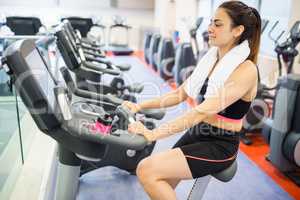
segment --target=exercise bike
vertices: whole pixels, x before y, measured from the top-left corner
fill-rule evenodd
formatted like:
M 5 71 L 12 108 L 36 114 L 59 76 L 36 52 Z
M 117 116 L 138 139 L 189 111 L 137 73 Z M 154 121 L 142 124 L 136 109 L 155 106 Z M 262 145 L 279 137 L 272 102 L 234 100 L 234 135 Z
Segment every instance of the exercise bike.
M 86 61 L 84 55 L 80 51 L 77 53 L 69 41 L 67 35 L 63 29 L 59 29 L 55 34 L 57 38 L 57 45 L 60 52 L 68 68 L 75 73 L 78 85 L 80 89 L 87 90 L 93 90 L 94 92 L 107 94 L 108 93 L 116 95 L 123 98 L 128 99 L 135 101 L 135 97 L 125 93 L 126 91 L 134 93 L 139 93 L 143 90 L 143 86 L 141 84 L 125 85 L 125 83 L 121 76 L 116 77 L 111 81 L 110 85 L 100 83 L 101 77 L 104 73 L 108 73 L 112 75 L 119 75 L 122 73 L 118 68 L 108 67 L 104 65 Z M 88 82 L 85 80 L 91 80 Z
M 100 112 L 95 112 L 96 116 L 87 116 L 78 111 L 79 107 L 86 106 L 84 101 L 75 105 L 71 105 L 67 89 L 59 84 L 54 80 L 44 64 L 32 40 L 21 40 L 12 44 L 6 51 L 3 61 L 8 67 L 8 73 L 12 78 L 17 90 L 39 129 L 45 134 L 57 141 L 59 148 L 59 155 L 56 182 L 56 187 L 54 193 L 55 199 L 60 199 L 71 200 L 75 199 L 78 188 L 81 163 L 83 160 L 94 161 L 99 161 L 105 156 L 108 145 L 118 145 L 136 151 L 142 150 L 147 144 L 146 140 L 142 135 L 131 134 L 126 131 L 114 128 L 117 121 L 111 118 L 116 116 L 123 119 L 125 124 L 134 122 L 134 116 L 126 108 L 118 107 L 115 111 L 114 116 L 103 113 L 103 118 L 99 119 Z M 226 182 L 232 179 L 236 171 L 237 166 L 235 161 L 230 167 L 212 176 L 222 181 Z M 200 199 L 207 185 L 208 181 L 203 181 L 198 179 L 190 195 L 189 199 Z M 28 72 L 26 77 L 21 81 L 20 77 L 24 72 Z M 44 80 L 48 80 L 47 85 L 40 81 L 41 77 Z M 36 73 L 39 69 L 41 73 Z
M 202 35 L 204 44 L 204 48 L 200 51 L 198 44 L 197 32 L 203 23 L 204 18 L 203 17 L 199 17 L 196 21 L 195 25 L 189 29 L 190 42 L 186 42 L 179 44 L 176 50 L 175 57 L 175 64 L 173 70 L 173 76 L 177 86 L 181 85 L 192 73 L 196 66 L 197 62 L 207 51 L 209 47 L 208 42 L 208 38 L 206 32 L 203 32 Z

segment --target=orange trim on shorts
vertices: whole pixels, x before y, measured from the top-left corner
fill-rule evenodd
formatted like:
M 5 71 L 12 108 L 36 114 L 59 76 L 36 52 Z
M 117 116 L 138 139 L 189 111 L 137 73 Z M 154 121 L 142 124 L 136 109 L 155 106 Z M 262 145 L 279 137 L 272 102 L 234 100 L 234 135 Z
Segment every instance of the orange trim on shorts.
M 236 154 L 229 158 L 220 160 L 206 159 L 207 158 L 198 157 L 187 155 L 184 156 L 187 158 L 198 160 L 210 162 L 213 162 L 218 163 L 223 162 L 230 161 L 235 159 L 237 155 L 237 152 Z
M 216 118 L 220 120 L 232 123 L 242 123 L 240 122 L 244 119 L 234 119 L 228 118 L 218 114 L 216 114 Z

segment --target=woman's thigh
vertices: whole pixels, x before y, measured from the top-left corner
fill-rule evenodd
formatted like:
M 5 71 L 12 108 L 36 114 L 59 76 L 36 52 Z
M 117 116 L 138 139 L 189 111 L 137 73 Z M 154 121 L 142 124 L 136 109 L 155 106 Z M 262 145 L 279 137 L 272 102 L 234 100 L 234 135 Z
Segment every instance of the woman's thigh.
M 144 175 L 149 176 L 150 176 L 155 179 L 162 180 L 174 180 L 193 179 L 192 174 L 189 167 L 186 159 L 183 153 L 180 148 L 176 148 L 152 155 L 142 160 L 138 167 L 138 175 L 140 169 L 141 171 L 140 172 L 145 173 L 149 173 Z

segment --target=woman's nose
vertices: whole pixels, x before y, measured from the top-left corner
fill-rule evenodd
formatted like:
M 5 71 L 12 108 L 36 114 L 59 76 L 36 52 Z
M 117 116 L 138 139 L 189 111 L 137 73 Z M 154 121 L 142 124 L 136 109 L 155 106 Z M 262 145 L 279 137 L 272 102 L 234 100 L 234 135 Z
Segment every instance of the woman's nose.
M 214 31 L 212 26 L 211 23 L 208 27 L 208 34 L 212 34 Z

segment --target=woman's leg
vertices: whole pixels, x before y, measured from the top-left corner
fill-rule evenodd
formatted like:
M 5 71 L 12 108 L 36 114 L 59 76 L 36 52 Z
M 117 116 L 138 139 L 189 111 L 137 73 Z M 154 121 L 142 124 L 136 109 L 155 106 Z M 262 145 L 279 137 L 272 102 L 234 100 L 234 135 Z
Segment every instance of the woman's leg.
M 139 179 L 145 190 L 148 194 L 152 200 L 176 200 L 176 196 L 174 188 L 180 180 L 193 178 L 187 162 L 185 157 L 183 153 L 180 148 L 175 148 L 161 153 L 155 154 L 144 159 L 140 162 L 137 168 L 137 175 Z
M 172 148 L 172 149 L 179 148 L 179 147 L 193 143 L 196 141 L 194 137 L 192 137 L 192 131 L 193 129 L 189 130 L 175 143 L 175 144 Z M 168 179 L 166 180 L 173 189 L 175 189 L 180 182 L 182 180 L 178 179 L 174 179 L 174 178 L 172 179 Z

